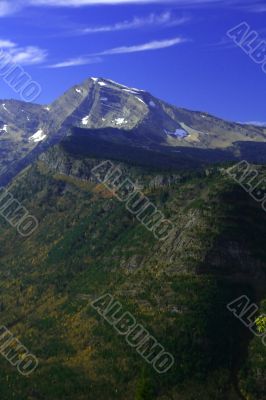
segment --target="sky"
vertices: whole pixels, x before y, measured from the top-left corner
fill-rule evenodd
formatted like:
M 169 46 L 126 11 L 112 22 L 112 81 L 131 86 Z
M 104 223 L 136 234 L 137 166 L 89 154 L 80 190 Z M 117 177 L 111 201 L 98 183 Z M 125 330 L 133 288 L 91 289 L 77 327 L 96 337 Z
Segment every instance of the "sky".
M 266 97 L 266 67 L 262 70 L 262 64 L 251 59 L 250 55 L 237 45 L 227 32 L 244 22 L 256 37 L 259 45 L 266 37 L 266 4 L 258 0 L 4 0 L 0 0 L 0 48 L 11 57 L 13 63 L 21 66 L 42 88 L 41 94 L 37 101 L 44 104 L 49 104 L 73 85 L 78 84 L 89 77 L 101 77 L 114 80 L 128 86 L 146 90 L 158 97 L 176 106 L 210 113 L 225 119 L 235 121 L 264 123 L 266 119 L 265 101 Z M 20 98 L 4 81 L 0 75 L 0 99 Z

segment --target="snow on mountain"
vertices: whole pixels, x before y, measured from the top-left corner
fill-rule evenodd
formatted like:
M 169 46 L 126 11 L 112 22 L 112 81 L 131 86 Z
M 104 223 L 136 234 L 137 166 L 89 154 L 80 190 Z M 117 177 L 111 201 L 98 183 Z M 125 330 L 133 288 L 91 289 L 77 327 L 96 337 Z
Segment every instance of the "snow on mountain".
M 45 135 L 42 129 L 39 129 L 36 133 L 29 138 L 29 141 L 32 141 L 36 143 L 39 142 L 43 141 L 47 136 L 46 133 Z

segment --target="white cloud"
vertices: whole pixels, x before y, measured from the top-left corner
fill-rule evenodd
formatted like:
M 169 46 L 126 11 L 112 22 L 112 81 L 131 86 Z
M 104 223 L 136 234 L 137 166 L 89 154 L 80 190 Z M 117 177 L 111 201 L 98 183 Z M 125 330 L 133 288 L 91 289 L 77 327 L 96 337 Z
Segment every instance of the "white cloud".
M 158 41 L 154 41 L 139 45 L 127 46 L 125 46 L 109 49 L 99 53 L 95 54 L 99 56 L 110 55 L 122 54 L 139 52 L 155 50 L 166 48 L 168 48 L 188 41 L 189 40 L 179 37 L 176 38 Z
M 26 65 L 37 64 L 41 63 L 45 60 L 47 56 L 47 52 L 44 50 L 34 46 L 27 46 L 29 47 L 24 47 L 22 48 L 18 47 L 14 49 L 10 50 L 10 54 L 14 63 L 17 63 L 22 65 Z
M 99 57 L 79 57 L 77 58 L 68 60 L 58 63 L 47 66 L 47 68 L 63 68 L 77 66 L 86 65 L 90 64 L 97 63 L 101 62 L 103 60 Z
M 0 39 L 0 48 L 4 49 L 5 48 L 12 48 L 16 47 L 16 44 L 13 42 L 9 40 L 4 40 Z
M 29 65 L 42 63 L 47 57 L 47 52 L 39 47 L 33 46 L 20 47 L 15 43 L 9 40 L 0 39 L 0 50 L 2 50 L 1 57 L 5 57 L 11 63 L 23 65 Z
M 145 17 L 135 17 L 131 20 L 128 20 L 111 25 L 107 25 L 84 28 L 80 33 L 89 34 L 107 32 L 119 31 L 133 29 L 137 29 L 150 26 L 175 26 L 180 25 L 188 21 L 188 18 L 184 17 L 178 18 L 174 17 L 171 12 L 166 12 L 161 14 L 157 15 L 153 13 Z

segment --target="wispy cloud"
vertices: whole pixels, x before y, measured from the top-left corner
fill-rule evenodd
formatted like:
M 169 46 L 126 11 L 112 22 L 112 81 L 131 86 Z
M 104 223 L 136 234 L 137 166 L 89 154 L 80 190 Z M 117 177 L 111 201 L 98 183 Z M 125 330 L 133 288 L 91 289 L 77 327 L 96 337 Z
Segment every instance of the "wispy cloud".
M 29 3 L 36 5 L 62 6 L 70 6 L 75 7 L 86 6 L 99 5 L 103 4 L 107 5 L 118 4 L 128 4 L 133 3 L 137 4 L 158 3 L 162 3 L 184 4 L 189 3 L 187 4 L 210 3 L 220 2 L 223 0 L 66 0 L 28 0 Z
M 15 43 L 10 40 L 4 39 L 0 39 L 0 49 L 4 50 L 4 54 L 8 57 L 9 61 L 15 64 L 17 63 L 21 65 L 30 65 L 42 63 L 46 59 L 47 55 L 47 51 L 35 46 L 31 46 L 21 47 Z
M 7 1 L 4 0 L 0 2 L 0 17 L 6 16 L 13 13 L 17 11 L 18 7 L 18 2 L 14 1 L 14 4 L 11 3 Z
M 236 44 L 230 39 L 226 36 L 227 37 L 223 37 L 219 42 L 209 43 L 202 46 L 203 49 L 207 51 L 214 50 L 214 51 L 219 50 L 231 50 L 236 48 Z
M 262 0 L 25 0 L 24 3 L 27 3 L 38 6 L 39 5 L 52 6 L 77 7 L 86 6 L 105 5 L 138 4 L 146 4 L 150 3 L 157 4 L 155 3 L 168 4 L 183 5 L 187 6 L 208 5 L 214 4 L 228 6 L 232 6 L 239 5 L 246 6 L 248 5 L 256 7 L 261 7 L 266 6 Z
M 189 40 L 184 38 L 178 37 L 175 38 L 157 41 L 154 41 L 143 44 L 130 46 L 123 46 L 110 49 L 94 54 L 94 55 L 98 56 L 113 55 L 131 53 L 139 52 L 156 50 L 161 49 L 168 48 L 188 41 Z
M 181 17 L 177 18 L 169 11 L 168 11 L 161 14 L 157 14 L 153 13 L 145 17 L 135 17 L 131 20 L 127 20 L 110 25 L 104 25 L 100 26 L 88 27 L 80 31 L 80 33 L 87 34 L 101 33 L 108 32 L 127 30 L 133 29 L 137 29 L 149 27 L 169 27 L 181 25 L 188 21 L 190 19 L 187 17 Z
M 248 5 L 245 7 L 243 8 L 247 11 L 255 13 L 262 13 L 266 12 L 266 5 L 264 4 L 258 3 L 256 4 Z
M 130 46 L 126 46 L 118 47 L 106 50 L 101 52 L 78 57 L 73 59 L 68 60 L 47 66 L 47 68 L 59 68 L 79 66 L 94 63 L 101 62 L 103 56 L 124 54 L 156 50 L 167 48 L 190 41 L 187 39 L 179 37 L 170 39 L 158 41 L 154 41 L 143 44 Z
M 78 66 L 86 65 L 91 64 L 98 63 L 102 61 L 102 58 L 98 57 L 88 57 L 84 56 L 86 57 L 79 57 L 71 59 L 61 62 L 54 64 L 48 65 L 47 68 L 51 68 L 55 69 L 58 68 L 62 68 Z
M 196 7 L 216 5 L 226 7 L 236 6 L 246 10 L 247 11 L 265 12 L 265 3 L 261 0 L 195 0 L 11 0 L 0 0 L 0 17 L 7 16 L 23 8 L 28 7 L 71 7 L 73 8 L 89 6 L 110 5 L 139 4 L 137 5 L 153 4 L 174 5 L 184 7 Z

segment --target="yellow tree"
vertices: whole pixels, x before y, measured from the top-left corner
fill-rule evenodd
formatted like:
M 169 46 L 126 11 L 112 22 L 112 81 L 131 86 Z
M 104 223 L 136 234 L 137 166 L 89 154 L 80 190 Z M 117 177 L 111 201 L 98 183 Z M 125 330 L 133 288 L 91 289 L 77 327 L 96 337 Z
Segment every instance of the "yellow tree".
M 262 316 L 258 317 L 255 321 L 257 326 L 258 331 L 261 333 L 262 333 L 266 332 L 266 316 Z

